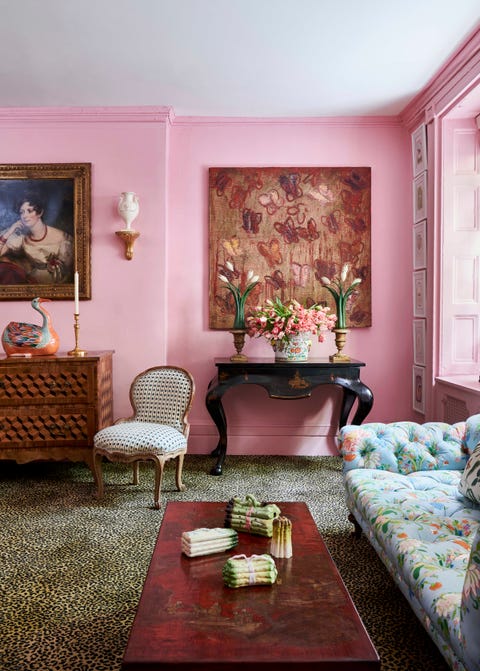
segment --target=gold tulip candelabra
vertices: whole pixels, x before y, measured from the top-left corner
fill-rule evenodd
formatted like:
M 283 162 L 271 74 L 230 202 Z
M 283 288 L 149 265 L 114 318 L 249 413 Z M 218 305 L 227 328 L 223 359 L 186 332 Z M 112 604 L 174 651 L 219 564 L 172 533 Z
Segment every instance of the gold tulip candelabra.
M 325 276 L 321 278 L 322 285 L 330 292 L 334 299 L 336 307 L 337 317 L 336 327 L 333 330 L 335 334 L 335 343 L 337 348 L 337 352 L 329 357 L 331 362 L 350 362 L 350 357 L 342 352 L 345 345 L 348 330 L 346 327 L 346 309 L 347 301 L 357 285 L 361 283 L 361 278 L 357 278 L 346 288 L 345 283 L 349 269 L 349 264 L 344 264 L 339 279 L 335 278 L 331 280 Z

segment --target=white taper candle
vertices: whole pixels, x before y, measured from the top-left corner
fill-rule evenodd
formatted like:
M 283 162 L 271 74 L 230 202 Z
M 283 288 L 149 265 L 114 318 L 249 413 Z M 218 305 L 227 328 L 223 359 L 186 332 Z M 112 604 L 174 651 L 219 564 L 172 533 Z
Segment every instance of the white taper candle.
M 74 302 L 75 300 L 74 310 L 75 314 L 79 315 L 79 275 L 78 271 L 75 271 L 74 276 Z

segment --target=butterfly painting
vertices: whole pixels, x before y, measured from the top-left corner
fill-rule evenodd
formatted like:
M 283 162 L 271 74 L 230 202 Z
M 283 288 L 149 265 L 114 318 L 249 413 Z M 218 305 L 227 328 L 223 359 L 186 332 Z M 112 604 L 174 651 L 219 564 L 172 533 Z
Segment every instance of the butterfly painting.
M 258 196 L 258 199 L 261 205 L 266 208 L 268 214 L 271 215 L 275 214 L 278 210 L 280 208 L 284 205 L 285 201 L 279 194 L 278 189 L 273 189 L 267 193 L 263 193 Z
M 255 212 L 248 208 L 244 208 L 242 214 L 242 226 L 244 230 L 250 233 L 258 233 L 260 229 L 260 225 L 262 218 L 262 212 Z
M 286 281 L 284 279 L 282 271 L 277 269 L 270 275 L 266 275 L 264 278 L 266 284 L 271 286 L 275 291 L 285 289 L 287 285 Z
M 348 327 L 371 326 L 371 169 L 367 167 L 297 167 L 233 168 L 209 168 L 208 222 L 209 270 L 209 326 L 213 329 L 231 330 L 234 306 L 222 288 L 218 274 L 241 286 L 251 271 L 260 278 L 248 308 L 279 296 L 280 300 L 296 299 L 304 305 L 323 302 L 335 310 L 331 295 L 322 285 L 321 278 L 337 276 L 345 263 L 349 264 L 354 276 L 363 279 L 349 304 Z
M 261 241 L 257 243 L 257 247 L 260 254 L 265 258 L 267 262 L 269 267 L 273 268 L 277 265 L 281 264 L 283 259 L 279 239 L 273 238 L 268 242 Z
M 308 264 L 301 264 L 296 262 L 292 262 L 291 267 L 292 274 L 294 285 L 297 287 L 306 287 L 309 280 L 312 269 Z

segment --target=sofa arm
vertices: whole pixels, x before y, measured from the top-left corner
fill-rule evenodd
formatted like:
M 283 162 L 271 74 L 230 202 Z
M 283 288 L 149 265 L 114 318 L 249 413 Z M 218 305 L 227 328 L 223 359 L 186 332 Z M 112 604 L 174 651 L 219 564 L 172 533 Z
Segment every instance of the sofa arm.
M 466 665 L 469 671 L 480 671 L 480 638 L 479 634 L 480 630 L 480 526 L 473 541 L 462 594 L 461 607 L 461 620 L 460 627 L 462 638 L 462 643 L 464 650 L 464 657 L 468 664 Z
M 361 425 L 347 425 L 340 430 L 338 439 L 340 452 L 343 459 L 344 472 L 356 468 L 372 468 L 407 474 L 414 471 L 444 469 L 461 470 L 465 467 L 468 453 L 465 443 L 466 421 L 451 425 L 441 422 L 431 422 L 423 424 L 412 422 L 396 422 L 387 424 L 381 423 L 373 423 Z M 471 422 L 472 427 L 476 426 L 480 434 L 480 423 Z

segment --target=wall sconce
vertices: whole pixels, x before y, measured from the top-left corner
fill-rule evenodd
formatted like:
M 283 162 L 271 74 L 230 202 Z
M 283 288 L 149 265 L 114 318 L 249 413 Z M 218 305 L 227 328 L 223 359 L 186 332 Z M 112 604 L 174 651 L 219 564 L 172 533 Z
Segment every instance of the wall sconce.
M 133 192 L 122 192 L 120 196 L 117 209 L 118 213 L 125 223 L 125 228 L 115 232 L 117 236 L 123 240 L 125 244 L 125 256 L 127 260 L 131 260 L 133 257 L 133 248 L 135 240 L 139 237 L 140 233 L 137 231 L 131 228 L 131 225 L 138 215 L 139 211 L 139 197 Z

